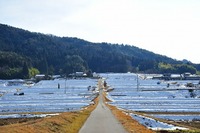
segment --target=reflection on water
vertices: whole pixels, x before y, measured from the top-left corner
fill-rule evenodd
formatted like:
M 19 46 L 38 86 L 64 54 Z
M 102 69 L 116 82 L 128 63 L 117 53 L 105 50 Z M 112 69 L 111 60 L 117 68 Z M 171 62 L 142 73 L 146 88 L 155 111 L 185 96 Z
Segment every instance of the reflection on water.
M 30 112 L 64 112 L 68 111 L 79 110 L 83 107 L 88 105 L 92 103 L 91 101 L 95 96 L 93 91 L 88 91 L 88 86 L 96 86 L 97 82 L 97 80 L 93 79 L 78 79 L 74 80 L 72 79 L 70 80 L 59 79 L 55 80 L 51 80 L 41 81 L 38 83 L 32 86 L 28 86 L 23 84 L 21 80 L 20 81 L 20 85 L 17 81 L 17 86 L 16 84 L 10 81 L 2 80 L 0 83 L 0 113 L 9 113 Z M 21 93 L 25 94 L 23 95 L 17 95 Z M 13 83 L 11 86 L 10 83 Z
M 108 97 L 112 100 L 111 104 L 115 105 L 121 108 L 135 111 L 156 112 L 200 112 L 200 89 L 198 88 L 190 88 L 186 87 L 187 82 L 188 83 L 192 83 L 198 85 L 199 81 L 197 80 L 190 81 L 186 80 L 169 81 L 165 81 L 153 80 L 148 78 L 144 79 L 144 75 L 140 75 L 138 76 L 135 74 L 130 73 L 122 74 L 116 74 L 113 73 L 109 74 L 101 74 L 101 76 L 105 77 L 107 82 L 110 87 L 114 88 L 114 90 L 108 93 Z

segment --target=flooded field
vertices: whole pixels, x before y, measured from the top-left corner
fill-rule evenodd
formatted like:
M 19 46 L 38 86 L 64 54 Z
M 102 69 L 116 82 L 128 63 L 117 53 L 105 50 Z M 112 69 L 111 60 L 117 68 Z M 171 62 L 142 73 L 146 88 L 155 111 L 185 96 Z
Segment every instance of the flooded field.
M 130 115 L 144 125 L 154 130 L 163 129 L 169 130 L 178 129 L 187 129 L 183 127 L 179 127 L 169 124 L 161 122 L 155 119 L 161 119 L 178 122 L 189 122 L 194 121 L 198 123 L 200 119 L 200 92 L 199 81 L 195 80 L 178 80 L 169 81 L 151 80 L 150 75 L 127 73 L 122 74 L 120 73 L 113 73 L 107 74 L 100 74 L 109 86 L 107 96 L 112 102 L 108 103 L 122 109 L 135 112 L 142 112 L 148 114 L 144 116 L 132 113 Z M 13 81 L 3 80 L 0 81 L 0 118 L 19 118 L 44 117 L 50 115 L 57 115 L 57 113 L 78 110 L 93 103 L 92 100 L 98 95 L 97 84 L 97 79 L 68 79 L 44 80 L 34 84 L 26 84 L 21 80 L 13 85 Z M 37 112 L 46 112 L 46 114 L 41 115 L 33 114 Z M 195 85 L 192 87 L 187 87 L 187 83 Z
M 167 81 L 153 80 L 148 78 L 148 75 L 128 73 L 124 74 L 114 74 L 100 74 L 105 78 L 107 83 L 110 87 L 114 89 L 114 90 L 108 93 L 108 98 L 113 101 L 109 103 L 118 107 L 119 108 L 132 111 L 143 112 L 148 112 L 149 114 L 154 113 L 154 114 L 158 113 L 161 115 L 154 115 L 152 116 L 168 120 L 169 119 L 176 121 L 176 119 L 180 118 L 180 114 L 188 113 L 185 115 L 181 115 L 181 119 L 189 121 L 193 120 L 197 117 L 196 121 L 200 119 L 198 115 L 193 115 L 193 113 L 200 113 L 200 94 L 199 81 L 195 80 L 190 80 L 192 81 L 187 80 Z M 189 83 L 193 84 L 197 87 L 185 87 Z M 177 114 L 167 116 L 163 114 L 169 114 L 171 113 L 175 113 Z M 148 126 L 148 124 L 144 126 Z M 138 118 L 141 119 L 143 118 Z
M 6 117 L 5 114 L 29 113 L 34 112 L 65 112 L 70 111 L 79 110 L 83 107 L 91 104 L 92 103 L 92 99 L 96 96 L 96 92 L 97 80 L 93 79 L 75 79 L 77 80 L 71 79 L 66 80 L 64 79 L 57 79 L 55 80 L 47 80 L 41 81 L 36 84 L 32 85 L 23 84 L 19 82 L 16 82 L 19 84 L 9 84 L 7 83 L 12 83 L 6 80 L 1 80 L 0 83 L 0 114 L 3 114 L 3 116 L 0 115 L 1 118 Z M 88 89 L 88 86 L 91 86 L 93 89 Z

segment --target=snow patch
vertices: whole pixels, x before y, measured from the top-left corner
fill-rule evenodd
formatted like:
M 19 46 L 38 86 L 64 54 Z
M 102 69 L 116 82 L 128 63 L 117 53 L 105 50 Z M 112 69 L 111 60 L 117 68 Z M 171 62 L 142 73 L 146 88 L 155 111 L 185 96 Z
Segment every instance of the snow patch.
M 59 115 L 59 113 L 54 113 L 56 114 L 14 114 L 0 115 L 0 119 L 17 118 L 40 118 L 44 117 L 53 116 Z
M 200 121 L 200 115 L 179 115 L 165 114 L 153 114 L 152 116 L 156 118 L 159 118 L 167 120 L 180 121 Z
M 141 124 L 145 126 L 150 129 L 155 130 L 177 130 L 175 129 L 183 130 L 187 130 L 187 128 L 176 126 L 169 124 L 158 121 L 151 118 L 146 117 L 139 115 L 135 114 L 131 114 L 132 118 L 134 118 L 136 120 Z

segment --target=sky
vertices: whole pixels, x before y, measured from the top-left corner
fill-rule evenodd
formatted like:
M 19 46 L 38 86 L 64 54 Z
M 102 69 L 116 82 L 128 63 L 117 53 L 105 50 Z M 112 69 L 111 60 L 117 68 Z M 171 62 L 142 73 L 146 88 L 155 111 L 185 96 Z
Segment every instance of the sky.
M 200 63 L 200 56 L 199 51 L 200 45 L 200 0 L 0 0 L 0 23 L 9 25 L 35 32 L 40 32 L 46 34 L 52 34 L 57 36 L 76 37 L 92 42 L 105 42 L 119 44 L 127 44 L 151 51 L 158 54 L 165 55 L 174 59 L 181 60 L 186 59 L 191 61 L 194 63 Z

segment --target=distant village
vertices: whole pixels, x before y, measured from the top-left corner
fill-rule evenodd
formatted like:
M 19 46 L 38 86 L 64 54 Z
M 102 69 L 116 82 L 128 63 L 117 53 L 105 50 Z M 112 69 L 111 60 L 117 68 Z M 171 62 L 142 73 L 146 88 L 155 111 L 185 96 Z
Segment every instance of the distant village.
M 173 74 L 169 73 L 159 74 L 155 74 L 153 77 L 152 75 L 152 79 L 167 80 L 200 80 L 200 75 L 192 74 L 188 72 L 181 74 Z M 99 74 L 95 73 L 95 72 L 89 75 L 85 74 L 87 73 L 81 72 L 74 72 L 76 73 L 72 73 L 67 76 L 67 78 L 82 78 L 86 77 L 95 78 L 99 78 Z M 61 76 L 62 75 L 56 75 L 50 76 L 50 74 L 47 78 L 45 74 L 39 74 L 35 76 L 35 79 L 38 80 L 51 79 L 62 78 L 66 78 L 66 76 L 65 75 Z
M 74 72 L 76 73 L 72 73 L 67 76 L 67 78 L 79 78 L 88 77 L 95 78 L 99 78 L 99 74 L 95 73 L 95 72 L 89 75 L 83 72 Z M 39 74 L 35 76 L 35 80 L 37 81 L 41 80 L 50 79 L 62 78 L 66 78 L 66 75 L 55 75 L 49 76 L 51 75 L 46 76 L 45 74 Z
M 33 85 L 37 82 L 41 81 L 42 80 L 52 80 L 60 78 L 74 79 L 79 78 L 88 78 L 86 77 L 92 78 L 96 78 L 98 79 L 100 77 L 99 74 L 95 73 L 95 72 L 89 75 L 85 74 L 87 73 L 81 72 L 77 72 L 70 74 L 66 77 L 66 75 L 51 75 L 39 74 L 35 75 L 35 77 L 34 78 L 22 80 L 23 79 L 17 79 L 9 80 L 6 85 L 8 86 L 19 85 L 24 84 L 28 86 L 32 86 Z
M 166 80 L 200 80 L 200 75 L 192 74 L 190 73 L 176 74 L 164 73 L 166 74 L 157 75 L 153 76 L 152 80 L 153 79 Z

